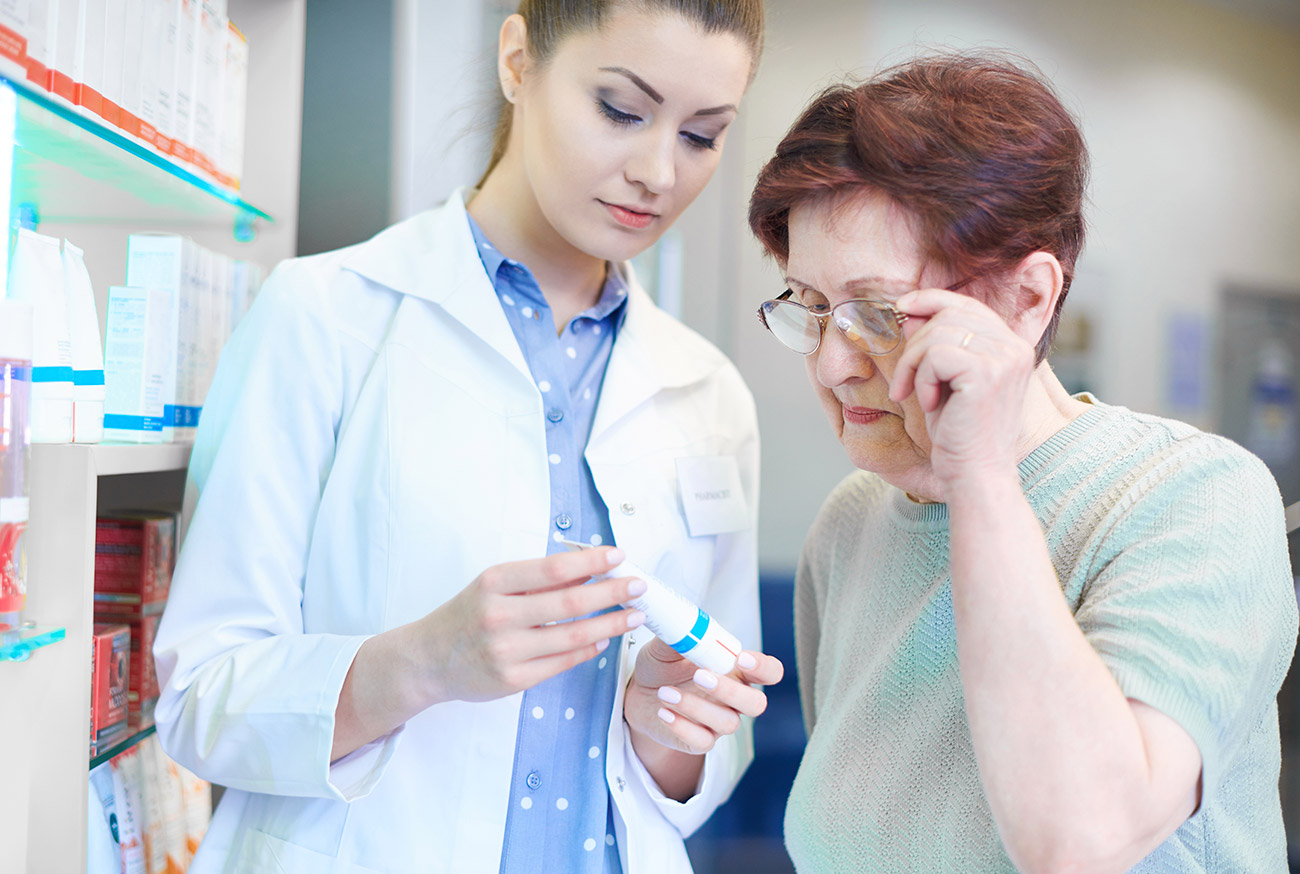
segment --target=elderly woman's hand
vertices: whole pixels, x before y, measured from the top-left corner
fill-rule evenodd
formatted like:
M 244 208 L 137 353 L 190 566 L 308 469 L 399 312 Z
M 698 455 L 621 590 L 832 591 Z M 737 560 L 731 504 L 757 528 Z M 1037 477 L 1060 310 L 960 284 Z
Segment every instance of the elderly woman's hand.
M 1000 315 L 975 298 L 942 289 L 926 289 L 903 295 L 895 306 L 910 317 L 902 324 L 906 344 L 893 369 L 889 398 L 900 403 L 914 392 L 925 417 L 932 448 L 930 456 L 931 471 L 946 485 L 981 476 L 1015 473 L 1027 384 L 1034 370 L 1034 347 L 1015 333 Z

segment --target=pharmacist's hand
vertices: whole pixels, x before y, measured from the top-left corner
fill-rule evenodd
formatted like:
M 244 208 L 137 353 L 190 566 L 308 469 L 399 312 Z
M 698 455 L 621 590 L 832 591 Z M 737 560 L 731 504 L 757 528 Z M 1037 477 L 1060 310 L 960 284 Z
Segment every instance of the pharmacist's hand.
M 421 656 L 433 700 L 485 701 L 503 697 L 531 687 L 601 653 L 611 639 L 645 622 L 641 611 L 618 610 L 584 619 L 576 618 L 614 607 L 645 592 L 645 582 L 627 577 L 586 583 L 593 574 L 606 572 L 623 561 L 623 553 L 614 547 L 553 554 L 544 558 L 501 564 L 489 568 L 456 596 L 421 620 Z
M 624 716 L 633 732 L 633 743 L 644 762 L 647 754 L 638 744 L 638 733 L 668 748 L 693 755 L 701 755 L 712 749 L 718 739 L 739 730 L 742 715 L 756 717 L 766 709 L 767 701 L 764 691 L 749 684 L 772 686 L 783 678 L 783 663 L 770 655 L 749 651 L 742 652 L 735 670 L 722 677 L 700 668 L 656 638 L 641 649 L 625 698 Z

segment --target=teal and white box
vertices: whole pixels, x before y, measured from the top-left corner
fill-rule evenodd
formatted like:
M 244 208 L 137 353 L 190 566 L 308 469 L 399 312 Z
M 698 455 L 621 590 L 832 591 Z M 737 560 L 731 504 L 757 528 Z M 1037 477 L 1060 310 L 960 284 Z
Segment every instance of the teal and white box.
M 163 443 L 165 410 L 172 402 L 167 393 L 174 390 L 175 361 L 177 345 L 178 311 L 175 292 L 161 288 L 113 287 L 109 289 L 105 345 L 105 391 L 104 440 L 133 443 Z
M 199 281 L 198 248 L 188 237 L 165 234 L 131 234 L 128 241 L 127 286 L 143 288 L 161 288 L 172 292 L 176 301 L 178 330 L 174 372 L 170 376 L 172 382 L 167 391 L 169 399 L 164 423 L 163 442 L 187 442 L 193 439 L 201 410 L 202 398 L 197 389 L 200 352 L 199 339 L 203 331 Z

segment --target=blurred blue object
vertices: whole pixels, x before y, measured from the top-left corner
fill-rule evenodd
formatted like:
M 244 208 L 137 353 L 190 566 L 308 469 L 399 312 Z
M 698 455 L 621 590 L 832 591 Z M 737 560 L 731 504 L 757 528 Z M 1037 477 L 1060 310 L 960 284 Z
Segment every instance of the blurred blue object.
M 760 575 L 760 598 L 764 651 L 780 659 L 785 667 L 785 679 L 767 690 L 768 709 L 754 724 L 755 759 L 730 798 L 686 844 L 696 874 L 791 874 L 795 870 L 784 848 L 783 823 L 785 806 L 806 742 L 796 675 L 793 612 L 794 579 L 789 575 Z

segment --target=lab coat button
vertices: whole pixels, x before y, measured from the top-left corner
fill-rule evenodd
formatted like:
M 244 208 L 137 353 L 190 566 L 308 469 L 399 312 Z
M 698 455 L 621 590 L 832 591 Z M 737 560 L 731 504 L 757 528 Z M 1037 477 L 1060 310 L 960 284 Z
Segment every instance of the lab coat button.
M 616 782 L 619 790 L 624 791 L 626 783 L 624 779 L 620 776 L 621 777 L 616 777 Z
M 558 528 L 562 530 L 566 530 L 570 528 L 573 521 L 569 515 L 561 513 L 555 519 L 555 523 Z
M 560 410 L 556 408 L 552 408 L 547 413 L 547 419 L 553 423 L 559 423 L 564 417 L 564 413 Z
M 535 791 L 540 788 L 542 781 L 540 775 L 537 771 L 531 771 L 526 778 L 526 783 L 529 788 Z
M 635 514 L 636 510 L 635 506 L 629 502 L 625 502 L 620 506 L 621 511 L 624 515 L 631 516 Z

